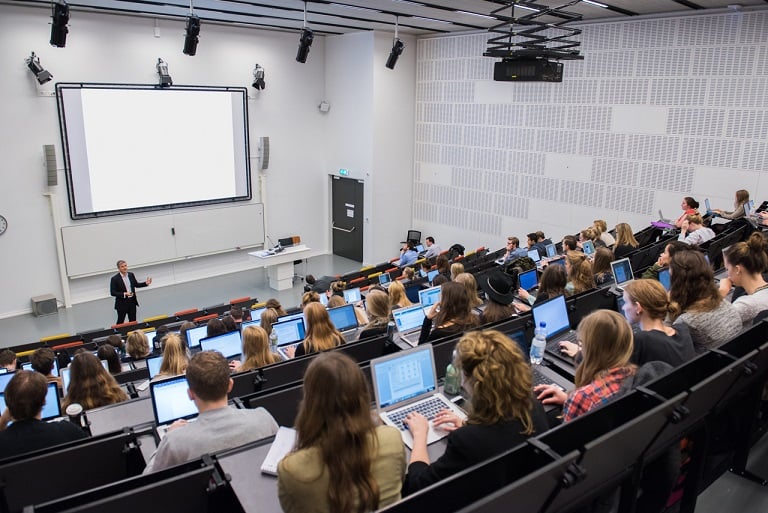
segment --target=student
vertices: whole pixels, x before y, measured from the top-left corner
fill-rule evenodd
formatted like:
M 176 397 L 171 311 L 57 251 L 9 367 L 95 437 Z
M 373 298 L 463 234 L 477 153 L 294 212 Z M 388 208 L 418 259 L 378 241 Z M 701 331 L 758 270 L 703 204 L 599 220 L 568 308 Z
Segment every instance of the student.
M 735 220 L 745 216 L 745 206 L 749 201 L 750 196 L 748 190 L 737 190 L 735 194 L 734 205 L 734 211 L 724 211 L 719 209 L 715 209 L 714 212 L 724 219 Z
M 222 320 L 217 318 L 213 318 L 215 319 L 210 319 L 207 323 L 206 337 L 211 337 L 227 333 L 229 330 Z
M 192 357 L 185 372 L 189 387 L 187 394 L 199 412 L 196 422 L 177 421 L 172 424 L 144 469 L 144 474 L 160 470 L 198 458 L 203 455 L 236 447 L 273 435 L 277 432 L 278 426 L 274 419 L 264 408 L 250 409 L 238 409 L 228 406 L 227 394 L 231 391 L 233 385 L 227 361 L 221 354 L 215 351 L 202 351 Z
M 313 291 L 307 291 L 302 295 L 301 304 L 302 310 L 308 303 L 313 302 L 320 302 L 320 296 L 317 292 Z
M 36 349 L 30 357 L 30 362 L 33 370 L 45 376 L 48 382 L 56 382 L 60 389 L 62 386 L 62 379 L 52 374 L 56 357 L 54 351 L 49 348 L 42 347 L 37 349 Z M 103 347 L 112 352 L 117 363 L 117 368 L 120 369 L 120 362 L 114 349 L 109 345 L 102 346 Z M 110 368 L 112 365 L 110 362 Z
M 456 276 L 464 272 L 464 266 L 462 263 L 456 262 L 450 265 L 450 278 L 452 281 L 455 280 Z
M 278 317 L 282 316 L 287 315 L 280 302 L 280 301 L 274 298 L 270 298 L 266 301 L 265 306 L 268 309 L 272 308 L 276 310 Z M 342 284 L 343 287 L 343 281 Z
M 413 243 L 409 241 L 404 244 L 400 251 L 400 258 L 397 265 L 400 267 L 408 266 L 414 264 L 418 258 L 418 254 L 415 250 Z
M 310 362 L 304 377 L 303 394 L 295 424 L 297 439 L 294 450 L 282 459 L 278 465 L 278 497 L 284 513 L 314 512 L 323 513 L 373 511 L 398 501 L 401 496 L 402 481 L 405 473 L 405 451 L 400 433 L 396 428 L 375 424 L 370 409 L 371 399 L 367 382 L 359 366 L 349 357 L 338 352 L 320 354 Z
M 527 291 L 522 288 L 518 290 L 518 296 L 523 300 L 534 306 L 542 302 L 560 295 L 568 295 L 566 288 L 568 281 L 565 266 L 557 264 L 547 266 L 543 273 L 539 282 L 539 286 L 535 297 Z
M 113 375 L 118 374 L 123 371 L 119 356 L 115 348 L 109 344 L 104 344 L 99 346 L 97 352 L 97 357 L 101 360 L 107 361 L 108 367 L 108 371 Z M 57 379 L 59 383 L 61 383 L 60 378 L 53 378 Z M 33 370 L 34 368 L 34 362 L 33 364 Z
M 444 337 L 461 333 L 470 328 L 476 326 L 479 322 L 477 316 L 473 315 L 465 288 L 461 284 L 454 282 L 448 282 L 442 285 L 440 301 L 433 304 L 425 316 L 419 338 L 419 345 Z
M 613 283 L 613 277 L 610 264 L 614 259 L 613 253 L 608 247 L 601 247 L 596 249 L 592 265 L 592 270 L 594 277 L 595 286 L 601 286 Z
M 70 365 L 70 382 L 61 406 L 64 411 L 70 404 L 78 403 L 86 410 L 117 403 L 128 400 L 127 394 L 123 391 L 114 378 L 102 365 L 99 359 L 90 352 L 83 350 L 75 355 Z
M 607 230 L 607 224 L 605 220 L 599 219 L 593 221 L 593 226 L 595 230 L 598 234 L 599 238 L 607 247 L 611 246 L 615 244 L 615 239 Z
M 134 360 L 139 360 L 144 359 L 152 353 L 152 351 L 147 337 L 145 332 L 141 330 L 135 330 L 130 332 L 127 338 L 126 349 L 127 354 Z
M 471 308 L 476 308 L 483 304 L 483 302 L 478 295 L 478 287 L 477 282 L 473 274 L 466 272 L 461 272 L 453 280 L 465 287 L 468 296 Z
M 687 217 L 685 221 L 681 224 L 681 231 L 679 235 L 678 240 L 692 246 L 697 246 L 714 238 L 715 234 L 713 230 L 707 227 L 703 226 L 703 221 L 700 215 L 696 214 L 692 214 Z
M 658 277 L 661 270 L 668 269 L 671 258 L 674 253 L 681 250 L 688 250 L 692 248 L 689 245 L 681 241 L 675 240 L 669 242 L 665 247 L 663 252 L 659 256 L 656 263 L 654 264 L 645 271 L 642 276 L 643 279 L 653 279 L 658 280 Z
M 431 235 L 425 238 L 426 250 L 424 254 L 424 258 L 429 259 L 436 257 L 440 254 L 441 248 L 435 244 L 435 240 Z
M 414 440 L 404 487 L 404 496 L 417 491 L 523 443 L 527 438 L 545 432 L 549 427 L 542 405 L 532 397 L 532 376 L 528 360 L 516 343 L 500 332 L 493 330 L 466 333 L 456 345 L 454 365 L 463 373 L 463 386 L 468 392 L 471 405 L 466 422 L 448 410 L 439 411 L 433 423 L 450 432 L 444 454 L 431 465 L 427 449 L 428 422 L 425 417 L 415 412 L 408 415 L 404 422 L 411 431 Z
M 392 310 L 410 306 L 413 304 L 407 297 L 404 286 L 398 281 L 393 281 L 388 288 L 389 302 Z
M 699 204 L 694 198 L 690 197 L 684 197 L 680 205 L 683 213 L 675 222 L 675 227 L 680 228 L 689 215 L 698 214 L 698 210 Z
M 503 319 L 507 319 L 517 314 L 517 310 L 513 305 L 514 295 L 513 282 L 512 278 L 505 273 L 499 272 L 493 272 L 484 276 L 480 283 L 487 299 L 485 308 L 480 315 L 480 324 L 492 323 Z
M 624 257 L 638 248 L 639 244 L 635 237 L 629 224 L 625 223 L 620 223 L 616 225 L 616 242 L 613 250 L 615 259 L 619 259 Z
M 304 312 L 306 323 L 306 336 L 303 342 L 295 347 L 295 355 L 291 355 L 289 350 L 289 356 L 301 356 L 318 351 L 323 351 L 345 343 L 345 340 L 341 334 L 335 327 L 331 321 L 327 309 L 320 303 L 310 303 L 305 307 Z
M 0 367 L 7 369 L 8 372 L 14 372 L 17 368 L 17 360 L 16 353 L 9 349 L 3 349 L 0 353 Z
M 520 243 L 518 237 L 511 236 L 507 238 L 506 248 L 506 252 L 503 258 L 503 265 L 507 264 L 515 259 L 527 256 L 527 248 L 520 248 Z
M 568 235 L 563 238 L 562 243 L 562 253 L 565 254 L 569 251 L 581 251 L 578 245 L 578 242 L 575 237 L 571 235 Z
M 165 338 L 165 346 L 163 351 L 163 355 L 160 368 L 158 373 L 153 379 L 153 381 L 179 375 L 184 374 L 188 365 L 189 359 L 186 350 L 187 346 L 177 334 L 169 333 Z
M 584 254 L 571 251 L 566 254 L 565 264 L 565 268 L 568 278 L 568 282 L 565 288 L 566 292 L 570 295 L 578 294 L 585 291 L 595 288 L 595 279 L 592 270 L 592 265 Z
M 358 336 L 359 340 L 379 335 L 383 335 L 387 333 L 387 328 L 389 320 L 390 312 L 389 298 L 385 292 L 375 290 L 368 293 L 365 304 L 369 321 L 366 325 L 364 325 Z
M 758 314 L 768 310 L 768 285 L 761 273 L 768 269 L 768 257 L 766 253 L 767 246 L 764 236 L 758 232 L 754 232 L 747 241 L 734 244 L 723 251 L 724 263 L 729 277 L 720 281 L 720 296 L 725 297 L 733 286 L 742 287 L 746 293 L 733 301 L 733 306 L 740 318 L 744 328 L 750 327 Z
M 271 308 L 267 308 L 261 313 L 260 320 L 260 327 L 265 330 L 268 336 L 270 335 L 272 330 L 272 325 L 278 320 L 279 315 L 276 309 Z
M 271 351 L 267 331 L 260 327 L 251 325 L 246 327 L 242 333 L 242 355 L 244 359 L 242 362 L 235 360 L 230 362 L 230 368 L 235 372 L 240 372 L 255 369 L 281 361 L 280 355 Z

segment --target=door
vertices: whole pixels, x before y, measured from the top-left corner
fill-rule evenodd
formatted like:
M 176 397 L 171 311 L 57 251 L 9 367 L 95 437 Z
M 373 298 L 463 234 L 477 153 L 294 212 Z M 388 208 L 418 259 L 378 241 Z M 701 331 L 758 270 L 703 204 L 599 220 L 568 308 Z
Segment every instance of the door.
M 364 181 L 336 176 L 331 176 L 332 186 L 332 212 L 333 254 L 361 262 L 363 261 L 363 201 Z

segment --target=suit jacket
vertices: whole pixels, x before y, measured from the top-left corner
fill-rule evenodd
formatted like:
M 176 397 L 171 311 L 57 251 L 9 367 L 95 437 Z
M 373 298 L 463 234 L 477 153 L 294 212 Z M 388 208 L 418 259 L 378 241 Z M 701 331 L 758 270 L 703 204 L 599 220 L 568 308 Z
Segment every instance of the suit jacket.
M 117 309 L 119 304 L 133 303 L 137 306 L 139 305 L 135 293 L 135 289 L 147 286 L 146 282 L 138 282 L 132 272 L 127 273 L 131 287 L 132 297 L 124 297 L 124 293 L 127 292 L 123 278 L 119 272 L 111 278 L 110 285 L 110 293 L 115 299 L 115 304 L 114 308 Z

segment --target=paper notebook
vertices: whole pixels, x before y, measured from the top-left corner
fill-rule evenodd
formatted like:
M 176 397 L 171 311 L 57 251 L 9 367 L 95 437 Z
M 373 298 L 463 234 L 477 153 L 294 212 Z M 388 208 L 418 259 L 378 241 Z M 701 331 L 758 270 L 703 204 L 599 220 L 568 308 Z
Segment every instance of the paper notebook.
M 297 434 L 295 429 L 281 426 L 278 431 L 272 444 L 261 466 L 261 473 L 277 476 L 277 467 L 279 463 L 294 447 L 296 442 Z

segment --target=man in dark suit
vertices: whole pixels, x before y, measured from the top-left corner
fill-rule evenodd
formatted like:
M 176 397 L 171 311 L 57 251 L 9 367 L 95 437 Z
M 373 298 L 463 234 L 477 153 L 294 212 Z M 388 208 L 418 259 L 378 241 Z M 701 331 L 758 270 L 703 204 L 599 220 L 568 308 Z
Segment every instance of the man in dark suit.
M 135 321 L 138 302 L 136 298 L 135 289 L 148 286 L 152 283 L 152 279 L 148 277 L 145 282 L 138 282 L 132 272 L 128 272 L 128 265 L 123 259 L 117 262 L 118 273 L 111 278 L 110 287 L 110 293 L 115 299 L 115 308 L 117 312 L 117 324 L 123 323 L 127 314 L 128 321 Z

